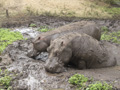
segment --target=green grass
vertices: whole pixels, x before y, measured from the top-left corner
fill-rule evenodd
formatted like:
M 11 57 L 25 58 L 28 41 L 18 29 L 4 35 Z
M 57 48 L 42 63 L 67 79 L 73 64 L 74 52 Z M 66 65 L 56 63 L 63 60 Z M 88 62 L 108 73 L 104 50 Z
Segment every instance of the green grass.
M 7 69 L 3 71 L 3 70 L 0 69 L 0 85 L 1 85 L 5 88 L 0 90 L 7 90 L 5 89 L 10 90 L 11 86 L 10 87 L 10 83 L 12 79 L 12 77 L 8 75 L 10 73 Z
M 86 83 L 88 80 L 88 78 L 83 75 L 79 74 L 76 74 L 70 77 L 68 82 L 71 84 L 78 86 L 77 87 L 77 88 L 82 89 L 84 89 L 86 87 Z
M 5 86 L 5 88 L 8 88 L 10 84 L 11 78 L 10 76 L 3 76 L 5 77 L 1 77 L 0 80 L 0 84 Z
M 47 27 L 49 26 L 42 26 L 37 30 L 41 32 L 46 32 L 52 30 Z
M 22 34 L 19 32 L 13 32 L 9 30 L 11 29 L 0 28 L 0 54 L 9 44 L 13 44 L 11 43 L 17 40 L 22 40 L 23 38 Z
M 28 26 L 33 27 L 37 27 L 37 25 L 33 23 L 32 23 Z
M 120 2 L 120 0 L 100 0 L 103 2 L 110 4 L 117 4 L 115 3 Z
M 112 85 L 110 85 L 105 82 L 103 83 L 99 82 L 95 82 L 95 83 L 89 85 L 86 89 L 87 90 L 112 90 Z
M 105 7 L 104 10 L 110 15 L 112 15 L 112 18 L 119 18 L 120 20 L 120 7 L 118 7 L 108 6 L 110 7 Z M 120 6 L 120 0 L 103 0 L 106 1 L 108 4 L 109 2 L 112 6 L 114 4 L 115 5 L 119 5 Z
M 105 40 L 108 41 L 115 43 L 120 44 L 120 31 L 114 32 L 109 32 L 109 30 L 108 29 L 104 27 L 103 32 L 101 36 L 101 40 Z
M 110 8 L 104 8 L 105 11 L 109 14 L 113 16 L 113 19 L 114 17 L 115 19 L 114 15 L 115 16 L 117 17 L 118 16 L 120 16 L 120 8 L 116 7 L 112 7 Z M 118 17 L 118 18 L 119 18 L 120 17 Z
M 74 74 L 76 75 L 71 76 L 68 81 L 68 82 L 76 87 L 77 85 L 77 88 L 75 89 L 80 90 L 112 90 L 113 86 L 112 88 L 112 85 L 108 84 L 105 82 L 99 82 L 101 81 L 92 82 L 94 81 L 92 77 L 92 79 L 88 79 L 90 78 L 83 76 L 85 75 L 78 74 Z
M 76 85 L 78 85 L 83 86 L 83 82 L 84 83 L 88 81 L 88 78 L 83 75 L 77 74 L 73 75 L 73 76 L 69 78 L 69 83 Z
M 104 26 L 102 27 L 101 28 L 102 32 L 108 32 L 109 31 L 108 27 Z

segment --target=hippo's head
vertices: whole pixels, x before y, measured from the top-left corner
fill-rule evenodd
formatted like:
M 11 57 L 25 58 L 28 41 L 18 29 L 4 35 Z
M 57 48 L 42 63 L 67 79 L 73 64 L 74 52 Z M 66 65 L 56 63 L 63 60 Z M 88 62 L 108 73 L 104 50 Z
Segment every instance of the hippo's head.
M 46 61 L 45 70 L 52 73 L 59 73 L 65 71 L 64 64 L 61 62 L 59 62 L 57 57 L 52 57 L 54 58 L 51 58 Z
M 52 41 L 50 46 L 47 50 L 49 53 L 49 57 L 46 63 L 45 68 L 47 71 L 52 72 L 62 72 L 64 67 L 64 65 L 66 65 L 69 61 L 72 55 L 72 51 L 70 47 L 70 44 L 69 46 L 67 42 L 66 44 L 64 40 L 60 40 L 62 41 L 59 40 L 59 41 L 55 40 L 53 41 Z
M 33 45 L 35 50 L 41 53 L 42 52 L 46 51 L 46 50 L 48 46 L 48 45 L 45 39 L 40 37 L 37 38 L 37 39 L 33 41 Z

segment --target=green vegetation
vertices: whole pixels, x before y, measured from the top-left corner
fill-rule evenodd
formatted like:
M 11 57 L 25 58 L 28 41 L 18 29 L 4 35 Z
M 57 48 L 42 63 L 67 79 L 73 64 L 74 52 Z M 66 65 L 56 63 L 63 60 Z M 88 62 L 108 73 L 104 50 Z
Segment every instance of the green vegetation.
M 49 26 L 42 26 L 37 30 L 41 32 L 46 32 L 52 30 L 47 27 Z
M 105 82 L 103 83 L 99 82 L 95 82 L 95 83 L 89 85 L 87 89 L 85 90 L 112 90 L 112 85 L 110 85 Z
M 111 42 L 120 44 L 120 31 L 114 32 L 107 32 L 110 30 L 106 27 L 102 27 L 102 30 L 103 32 L 101 36 L 101 40 L 111 41 L 109 42 Z
M 101 39 L 102 40 L 110 41 L 111 42 L 120 44 L 120 31 L 116 32 L 109 33 L 111 32 L 104 33 L 102 34 Z
M 23 38 L 22 34 L 19 32 L 13 32 L 8 29 L 2 28 L 0 28 L 0 54 L 6 47 L 6 45 L 7 47 L 9 43 L 10 44 L 15 41 L 18 40 L 22 40 Z
M 0 79 L 0 84 L 5 86 L 5 88 L 8 88 L 10 84 L 11 78 L 10 76 L 5 76 L 1 78 Z
M 120 8 L 116 7 L 112 7 L 110 8 L 104 8 L 104 9 L 108 14 L 112 16 L 112 18 L 120 18 Z
M 109 31 L 108 27 L 104 26 L 101 28 L 102 32 L 108 32 Z
M 86 83 L 88 80 L 88 78 L 83 75 L 77 74 L 73 75 L 73 76 L 69 78 L 69 83 L 75 85 L 80 89 L 84 89 L 86 87 Z
M 32 23 L 28 26 L 33 27 L 37 27 L 37 25 L 33 23 Z
M 116 3 L 120 2 L 120 0 L 100 0 L 98 1 L 104 2 L 110 4 L 118 4 Z
M 3 71 L 3 70 L 0 69 L 0 85 L 2 85 L 4 89 L 1 90 L 7 90 L 5 89 L 10 90 L 11 86 L 10 87 L 10 83 L 12 79 L 12 77 L 8 75 L 10 73 L 7 69 Z
M 106 82 L 102 83 L 103 82 L 98 82 L 98 81 L 93 83 L 93 79 L 88 79 L 90 78 L 83 76 L 85 75 L 78 74 L 76 74 L 70 77 L 68 82 L 71 84 L 75 85 L 76 87 L 77 85 L 77 90 L 112 90 L 112 85 L 107 84 Z
M 112 16 L 112 18 L 116 18 L 120 19 L 120 7 L 115 7 L 111 5 L 113 5 L 120 6 L 120 0 L 100 0 L 108 4 L 111 4 L 108 6 L 103 7 L 103 10 L 108 13 L 108 14 Z
M 108 8 L 104 9 L 110 14 L 115 15 L 117 15 L 115 14 L 120 15 L 120 8 L 112 7 L 114 8 Z
M 83 75 L 77 74 L 73 75 L 70 79 L 69 77 L 69 83 L 76 85 L 84 86 L 82 85 L 88 81 L 88 78 Z

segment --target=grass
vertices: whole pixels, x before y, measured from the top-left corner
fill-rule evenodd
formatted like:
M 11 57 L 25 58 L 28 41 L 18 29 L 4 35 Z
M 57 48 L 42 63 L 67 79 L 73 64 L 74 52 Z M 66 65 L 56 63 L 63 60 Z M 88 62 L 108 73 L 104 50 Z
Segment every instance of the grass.
M 112 85 L 110 85 L 105 82 L 104 83 L 98 82 L 96 82 L 91 84 L 85 89 L 88 90 L 112 90 Z
M 10 44 L 13 44 L 11 43 L 17 40 L 22 40 L 23 38 L 22 34 L 19 32 L 13 32 L 8 29 L 2 28 L 0 28 L 0 52 L 1 54 L 3 50 Z
M 7 70 L 1 70 L 0 68 L 0 86 L 1 84 L 4 88 L 5 89 L 0 89 L 1 90 L 11 90 L 10 87 L 11 89 L 10 83 L 12 79 L 13 78 L 9 75 L 7 74 L 11 73 L 6 69 Z
M 11 78 L 10 76 L 3 76 L 5 77 L 1 77 L 0 80 L 0 84 L 5 86 L 5 88 L 8 88 L 10 84 Z
M 52 30 L 51 28 L 50 30 L 48 26 L 42 26 L 38 28 L 37 31 L 44 32 L 46 32 Z M 37 27 L 37 25 L 33 23 L 32 23 L 28 26 L 31 27 Z
M 38 29 L 37 30 L 41 32 L 46 32 L 51 30 L 53 29 L 49 29 L 48 26 L 42 26 Z
M 104 10 L 114 18 L 116 18 L 120 19 L 120 8 L 116 7 L 113 7 L 109 8 L 104 8 Z
M 85 87 L 86 85 L 87 80 L 88 82 L 88 78 L 83 75 L 77 74 L 73 75 L 73 76 L 69 78 L 69 82 L 70 84 L 77 85 L 77 88 L 78 86 L 80 90 L 81 89 Z
M 28 26 L 33 27 L 37 27 L 37 25 L 33 23 L 32 23 Z
M 113 32 L 109 32 L 109 29 L 106 27 L 102 27 L 102 30 L 103 32 L 101 36 L 101 40 L 105 40 L 110 42 L 120 44 L 120 31 Z
M 120 8 L 116 8 L 115 7 L 111 8 L 106 8 L 106 11 L 110 14 L 115 15 L 117 15 L 115 14 L 120 15 Z
M 112 85 L 108 84 L 105 82 L 99 82 L 101 81 L 97 82 L 99 81 L 93 82 L 93 79 L 88 79 L 90 78 L 83 76 L 85 75 L 78 74 L 74 74 L 76 75 L 71 76 L 68 81 L 69 83 L 75 86 L 77 86 L 77 88 L 75 89 L 80 90 L 112 90 L 113 86 L 112 88 Z
M 47 16 L 67 17 L 72 17 L 85 18 L 94 19 L 92 18 L 103 19 L 114 19 L 119 18 L 120 20 L 120 8 L 111 6 L 109 2 L 106 3 L 106 1 L 114 1 L 112 0 L 34 0 L 36 1 L 30 0 L 16 0 L 18 1 L 12 0 L 6 0 L 4 3 L 4 0 L 0 0 L 0 26 L 1 26 L 6 22 L 10 23 L 14 23 L 14 21 L 24 24 L 26 22 L 27 22 L 31 21 L 31 17 L 34 17 L 42 15 Z M 117 2 L 120 2 L 120 0 L 114 0 L 115 4 Z M 9 19 L 7 16 L 6 10 L 8 10 Z
M 10 14 L 11 15 L 15 13 L 28 13 L 30 15 L 39 15 L 43 14 L 41 15 L 60 16 L 64 16 L 71 17 L 75 16 L 76 17 L 95 18 L 104 18 L 111 17 L 111 15 L 104 9 L 99 7 L 104 7 L 101 5 L 99 5 L 99 3 L 101 1 L 95 1 L 98 2 L 98 4 L 96 4 L 96 3 L 92 1 L 92 2 L 89 0 L 38 0 L 32 1 L 34 0 L 29 0 L 29 3 L 28 0 L 20 0 L 16 1 L 12 0 L 6 0 L 6 2 L 3 1 L 5 0 L 1 0 L 0 2 L 1 6 L 1 9 L 3 6 L 3 12 L 5 12 L 5 8 L 8 9 L 8 10 Z M 106 4 L 105 4 L 104 6 L 109 6 Z

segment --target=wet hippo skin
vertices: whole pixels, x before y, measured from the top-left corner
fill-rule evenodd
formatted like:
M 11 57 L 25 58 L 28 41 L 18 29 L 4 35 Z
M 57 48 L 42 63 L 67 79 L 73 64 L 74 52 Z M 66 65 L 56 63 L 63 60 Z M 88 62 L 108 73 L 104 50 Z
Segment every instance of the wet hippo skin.
M 56 39 L 52 41 L 50 47 L 47 49 L 49 53 L 49 57 L 46 63 L 45 70 L 53 73 L 56 72 L 60 72 L 64 71 L 63 68 L 65 66 L 69 63 L 70 63 L 74 64 L 77 68 L 81 69 L 90 68 L 99 68 L 108 67 L 116 65 L 116 59 L 114 54 L 112 54 L 112 50 L 111 52 L 108 48 L 106 48 L 107 43 L 103 43 L 86 34 L 82 33 L 81 34 L 75 33 L 67 33 L 67 34 Z

